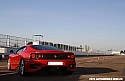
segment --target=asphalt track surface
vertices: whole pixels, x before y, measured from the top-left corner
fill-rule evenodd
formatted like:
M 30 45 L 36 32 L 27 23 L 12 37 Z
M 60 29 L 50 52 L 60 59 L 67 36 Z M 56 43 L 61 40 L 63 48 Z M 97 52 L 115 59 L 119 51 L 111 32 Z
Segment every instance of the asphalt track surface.
M 76 62 L 77 64 L 75 72 L 71 75 L 60 75 L 52 73 L 52 74 L 47 75 L 31 74 L 30 76 L 26 77 L 22 77 L 18 72 L 14 71 L 8 71 L 6 65 L 6 61 L 0 61 L 0 81 L 96 81 L 94 80 L 89 80 L 92 78 L 115 78 L 119 79 L 119 78 L 123 80 L 97 80 L 100 81 L 125 81 L 124 79 L 125 77 L 125 56 L 101 56 L 99 57 L 76 57 Z

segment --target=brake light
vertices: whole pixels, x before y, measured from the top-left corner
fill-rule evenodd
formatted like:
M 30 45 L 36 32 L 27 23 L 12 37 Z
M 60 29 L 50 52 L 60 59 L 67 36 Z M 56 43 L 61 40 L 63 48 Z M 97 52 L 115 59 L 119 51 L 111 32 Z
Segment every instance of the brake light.
M 33 59 L 37 58 L 36 57 L 36 54 L 32 54 L 31 57 Z
M 43 58 L 43 55 L 39 53 L 32 53 L 30 56 L 31 59 L 39 59 Z
M 68 55 L 67 57 L 72 59 L 76 56 L 73 55 Z
M 71 55 L 71 58 L 74 58 L 74 55 Z

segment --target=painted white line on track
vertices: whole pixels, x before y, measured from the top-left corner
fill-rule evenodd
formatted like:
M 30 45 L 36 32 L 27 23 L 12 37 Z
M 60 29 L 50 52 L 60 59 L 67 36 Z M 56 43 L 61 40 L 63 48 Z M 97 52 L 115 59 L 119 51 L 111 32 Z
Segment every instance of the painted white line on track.
M 78 62 L 78 64 L 82 63 L 83 62 Z
M 85 61 L 88 62 L 93 62 L 91 61 Z
M 3 67 L 1 68 L 6 67 L 8 66 L 6 66 L 0 66 L 0 68 Z
M 8 73 L 0 74 L 0 76 L 4 76 L 8 75 L 17 74 L 19 72 L 11 72 L 13 73 Z
M 97 61 L 99 60 L 95 60 L 93 61 Z

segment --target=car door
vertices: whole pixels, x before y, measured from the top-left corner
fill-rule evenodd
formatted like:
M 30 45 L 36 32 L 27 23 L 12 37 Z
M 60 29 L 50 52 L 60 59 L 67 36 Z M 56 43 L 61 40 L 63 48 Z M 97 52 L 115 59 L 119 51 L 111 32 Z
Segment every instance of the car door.
M 27 46 L 24 46 L 22 47 L 18 50 L 16 52 L 13 56 L 12 59 L 13 57 L 13 64 L 16 66 L 18 66 L 20 62 L 21 56 L 21 52 L 23 52 L 26 47 Z

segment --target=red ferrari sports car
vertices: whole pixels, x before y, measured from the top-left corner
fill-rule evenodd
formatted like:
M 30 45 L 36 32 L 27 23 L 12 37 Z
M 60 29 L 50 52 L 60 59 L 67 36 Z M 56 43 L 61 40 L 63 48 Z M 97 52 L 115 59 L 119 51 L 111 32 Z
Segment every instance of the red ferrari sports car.
M 27 75 L 27 73 L 34 72 L 39 72 L 43 74 L 49 74 L 51 72 L 57 72 L 61 74 L 72 74 L 74 72 L 76 64 L 75 59 L 74 53 L 70 52 L 66 52 L 52 46 L 38 45 L 28 45 L 24 46 L 20 48 L 15 52 L 17 53 L 14 53 L 12 49 L 10 52 L 13 53 L 9 55 L 7 62 L 8 66 L 8 70 L 17 70 L 15 69 L 19 68 L 19 73 L 23 76 Z

